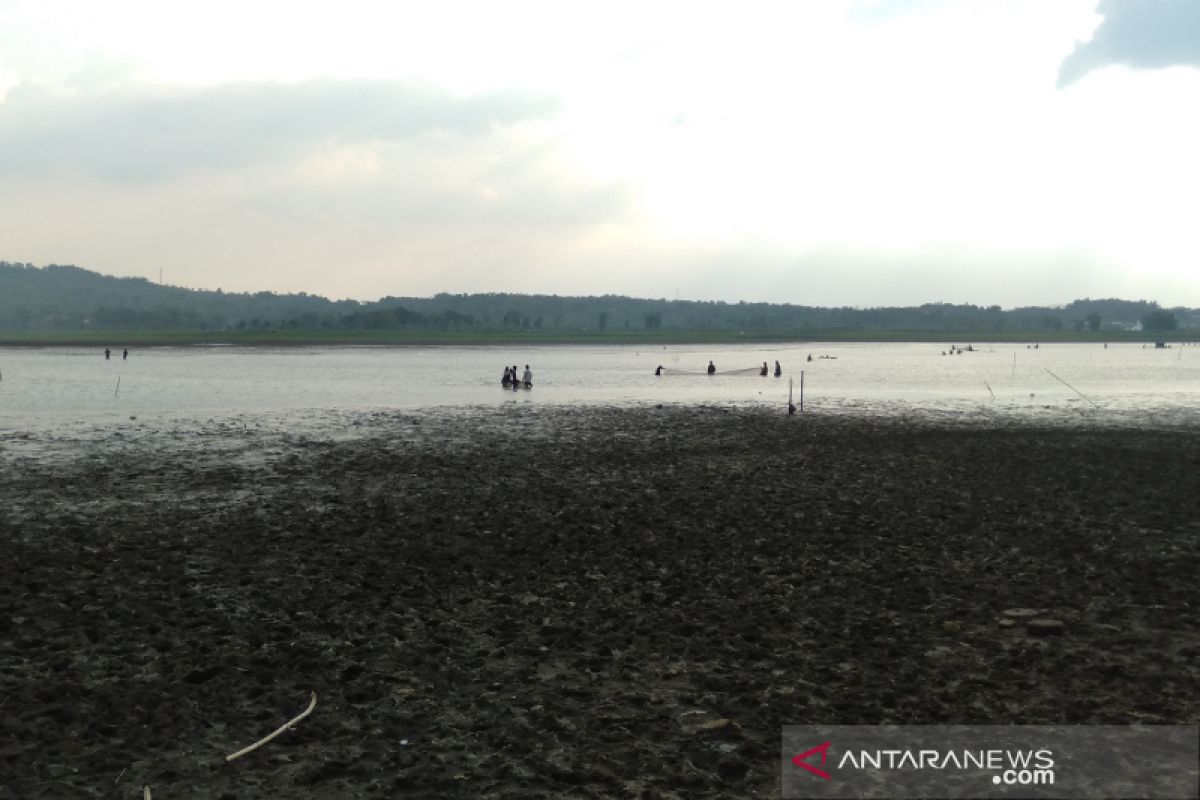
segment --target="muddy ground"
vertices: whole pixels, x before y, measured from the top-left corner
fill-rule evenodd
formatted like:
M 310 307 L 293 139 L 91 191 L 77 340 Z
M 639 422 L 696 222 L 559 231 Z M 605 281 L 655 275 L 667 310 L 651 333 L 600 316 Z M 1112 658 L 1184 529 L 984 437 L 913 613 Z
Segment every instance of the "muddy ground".
M 168 437 L 117 437 L 52 451 L 0 448 L 0 798 L 135 798 L 148 783 L 155 798 L 778 797 L 781 725 L 827 723 L 1195 723 L 1200 720 L 1200 507 L 1200 431 L 1089 426 L 962 425 L 675 407 L 662 409 L 518 409 L 450 415 L 373 415 L 334 437 L 268 434 L 221 423 Z M 233 763 L 224 759 L 303 711 L 315 691 L 316 710 L 281 737 Z

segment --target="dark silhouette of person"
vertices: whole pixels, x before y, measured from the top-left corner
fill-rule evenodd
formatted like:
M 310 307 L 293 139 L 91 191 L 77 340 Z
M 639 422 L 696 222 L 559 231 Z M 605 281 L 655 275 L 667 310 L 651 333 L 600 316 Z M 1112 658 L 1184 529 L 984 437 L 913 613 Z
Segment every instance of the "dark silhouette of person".
M 768 363 L 764 361 L 760 370 L 760 376 L 767 376 L 769 372 Z
M 518 376 L 518 369 L 517 365 L 513 365 L 511 374 L 512 376 L 512 389 L 515 391 L 519 390 L 520 386 L 520 382 Z
M 715 374 L 716 368 L 712 360 L 711 359 L 707 368 L 707 374 L 711 375 Z
M 106 361 L 107 360 L 109 360 L 111 356 L 111 351 L 110 349 L 106 347 L 104 351 Z
M 127 360 L 129 352 L 127 348 L 125 348 L 124 350 L 123 348 L 122 358 L 123 360 Z
M 812 362 L 813 360 L 811 353 L 807 355 L 807 360 L 808 362 Z
M 781 377 L 782 373 L 780 362 L 777 360 L 775 360 L 774 375 L 776 377 Z
M 662 371 L 663 367 L 660 365 L 656 367 L 655 374 L 657 376 L 661 376 Z

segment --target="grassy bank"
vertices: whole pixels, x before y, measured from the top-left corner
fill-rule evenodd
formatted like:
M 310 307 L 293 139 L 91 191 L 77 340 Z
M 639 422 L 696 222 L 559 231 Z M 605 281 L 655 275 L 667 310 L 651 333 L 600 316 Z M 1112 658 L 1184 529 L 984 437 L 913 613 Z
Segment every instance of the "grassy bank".
M 487 331 L 198 331 L 182 330 L 160 331 L 119 331 L 111 330 L 19 332 L 0 332 L 0 346 L 63 346 L 126 347 L 210 345 L 261 346 L 461 345 L 465 346 L 519 344 L 559 345 L 564 344 L 710 344 L 837 342 L 934 342 L 958 344 L 1007 342 L 1020 343 L 1091 342 L 1192 342 L 1200 340 L 1200 331 L 1149 332 L 1107 331 L 1093 332 L 1069 331 L 990 331 L 984 332 L 901 330 L 817 330 L 762 332 L 699 329 L 695 330 L 594 330 L 541 332 Z

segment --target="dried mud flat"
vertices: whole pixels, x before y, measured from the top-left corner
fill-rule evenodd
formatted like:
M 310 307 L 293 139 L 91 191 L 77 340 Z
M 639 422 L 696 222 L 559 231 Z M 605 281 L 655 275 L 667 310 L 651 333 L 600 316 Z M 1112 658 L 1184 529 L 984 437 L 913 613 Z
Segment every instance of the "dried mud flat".
M 823 723 L 1194 723 L 1200 720 L 1200 629 L 1195 578 L 1200 572 L 1200 431 L 960 424 L 673 407 L 664 409 L 514 409 L 443 416 L 373 415 L 338 439 L 217 427 L 181 437 L 89 442 L 76 453 L 37 458 L 0 449 L 0 798 L 140 797 L 146 783 L 157 798 L 612 797 L 778 797 L 780 726 Z M 224 758 L 304 710 L 313 691 L 319 696 L 315 712 L 270 744 L 231 763 Z

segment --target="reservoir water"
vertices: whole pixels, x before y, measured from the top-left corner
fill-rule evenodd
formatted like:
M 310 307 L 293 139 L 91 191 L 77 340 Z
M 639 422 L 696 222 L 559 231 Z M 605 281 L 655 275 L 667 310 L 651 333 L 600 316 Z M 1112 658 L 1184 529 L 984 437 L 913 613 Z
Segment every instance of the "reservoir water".
M 1100 419 L 1151 424 L 1200 420 L 1200 348 L 1176 343 L 1164 350 L 1138 344 L 973 344 L 973 351 L 950 355 L 950 343 L 805 343 L 781 345 L 324 347 L 252 348 L 217 346 L 137 348 L 123 361 L 118 348 L 109 361 L 95 348 L 0 348 L 0 442 L 83 428 L 127 427 L 189 420 L 273 420 L 275 424 L 307 428 L 342 424 L 355 414 L 409 410 L 436 413 L 510 405 L 718 404 L 786 409 L 790 382 L 798 406 L 802 370 L 806 413 L 912 414 L 961 418 L 977 415 L 1054 419 Z M 533 369 L 533 391 L 502 391 L 499 381 L 505 364 Z M 780 361 L 783 376 L 759 377 L 756 367 Z M 714 376 L 704 374 L 710 359 L 718 369 Z

